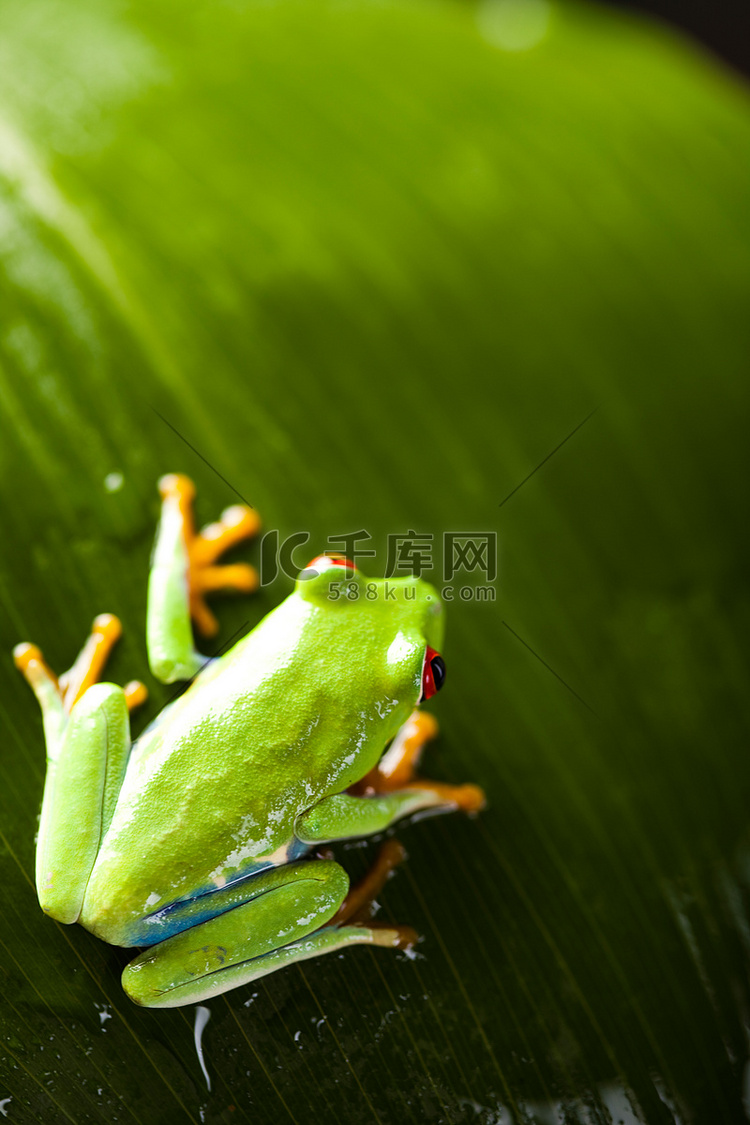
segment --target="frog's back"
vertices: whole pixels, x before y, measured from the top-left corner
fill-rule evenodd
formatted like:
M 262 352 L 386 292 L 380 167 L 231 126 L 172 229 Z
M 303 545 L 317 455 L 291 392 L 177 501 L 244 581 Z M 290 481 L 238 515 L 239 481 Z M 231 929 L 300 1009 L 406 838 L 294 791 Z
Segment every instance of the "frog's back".
M 111 942 L 126 944 L 128 928 L 169 904 L 209 891 L 269 865 L 286 862 L 295 852 L 294 823 L 299 814 L 323 797 L 341 790 L 358 777 L 351 746 L 361 746 L 367 741 L 368 715 L 351 713 L 351 691 L 341 685 L 341 675 L 301 676 L 284 630 L 275 629 L 276 647 L 268 648 L 260 627 L 224 658 L 207 667 L 185 693 L 172 703 L 135 743 L 112 823 L 105 837 L 88 886 L 82 922 Z

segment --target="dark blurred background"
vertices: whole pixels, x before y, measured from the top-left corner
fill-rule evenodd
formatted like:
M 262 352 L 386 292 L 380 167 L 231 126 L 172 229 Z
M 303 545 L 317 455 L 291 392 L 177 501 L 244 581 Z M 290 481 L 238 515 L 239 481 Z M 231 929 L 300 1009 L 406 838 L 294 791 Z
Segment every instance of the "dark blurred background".
M 647 13 L 688 32 L 738 70 L 750 75 L 750 2 L 717 3 L 713 0 L 695 0 L 691 3 L 684 0 L 608 0 L 610 6 L 625 10 Z

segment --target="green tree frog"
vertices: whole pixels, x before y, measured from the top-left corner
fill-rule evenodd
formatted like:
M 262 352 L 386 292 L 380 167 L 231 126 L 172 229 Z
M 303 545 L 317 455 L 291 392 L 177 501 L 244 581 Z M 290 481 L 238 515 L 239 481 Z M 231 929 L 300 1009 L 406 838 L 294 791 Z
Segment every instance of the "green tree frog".
M 293 593 L 225 654 L 209 660 L 195 650 L 191 624 L 208 636 L 218 628 L 205 596 L 219 589 L 252 590 L 259 580 L 252 566 L 216 563 L 223 551 L 258 530 L 255 511 L 235 505 L 200 533 L 193 527 L 193 482 L 180 474 L 161 478 L 162 511 L 148 584 L 147 644 L 150 669 L 161 682 L 191 681 L 132 744 L 128 711 L 145 699 L 146 689 L 137 681 L 124 687 L 97 681 L 121 627 L 113 615 L 100 615 L 72 669 L 56 678 L 35 645 L 18 645 L 13 656 L 41 704 L 47 755 L 47 771 L 37 845 L 36 884 L 41 908 L 59 922 L 78 922 L 105 942 L 141 950 L 123 971 L 123 989 L 136 1004 L 168 1008 L 207 999 L 295 962 L 360 943 L 403 949 L 414 940 L 413 930 L 372 920 L 367 905 L 401 855 L 394 840 L 387 844 L 369 875 L 351 891 L 345 870 L 320 846 L 332 841 L 381 833 L 400 818 L 431 807 L 475 812 L 483 805 L 483 792 L 474 785 L 449 786 L 414 776 L 422 746 L 436 731 L 434 720 L 416 706 L 441 686 L 446 668 L 439 654 L 443 633 L 442 604 L 433 587 L 416 577 L 381 580 L 366 578 L 344 557 L 321 555 L 300 573 Z

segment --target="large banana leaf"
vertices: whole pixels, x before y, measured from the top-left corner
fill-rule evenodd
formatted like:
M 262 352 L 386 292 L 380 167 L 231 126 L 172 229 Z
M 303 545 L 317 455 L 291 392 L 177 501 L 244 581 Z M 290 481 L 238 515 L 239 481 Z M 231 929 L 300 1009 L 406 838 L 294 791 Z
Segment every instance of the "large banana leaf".
M 750 989 L 747 518 L 750 235 L 750 108 L 746 92 L 714 63 L 662 31 L 577 4 L 337 2 L 208 0 L 4 0 L 0 12 L 0 277 L 2 720 L 0 763 L 0 1112 L 14 1122 L 605 1122 L 743 1121 Z M 143 675 L 152 693 L 136 732 L 171 694 L 147 677 L 144 644 L 145 589 L 160 474 L 177 468 L 197 479 L 200 517 L 209 519 L 242 494 L 281 537 L 309 530 L 311 556 L 333 535 L 366 529 L 378 554 L 362 566 L 382 574 L 389 534 L 497 533 L 500 563 L 494 601 L 455 598 L 448 610 L 448 686 L 434 703 L 442 730 L 425 772 L 484 785 L 489 806 L 477 820 L 444 815 L 399 830 L 410 858 L 381 896 L 382 916 L 412 924 L 424 938 L 413 957 L 358 949 L 293 968 L 213 1002 L 202 1040 L 210 1093 L 194 1045 L 195 1009 L 147 1012 L 126 1001 L 118 980 L 128 954 L 41 915 L 32 884 L 34 837 L 44 771 L 40 716 L 9 655 L 13 643 L 34 639 L 58 671 L 69 665 L 95 613 L 119 613 L 127 631 L 107 673 L 118 682 Z M 221 640 L 258 619 L 290 589 L 282 575 L 253 600 L 223 603 Z M 355 877 L 373 858 L 373 844 L 337 851 Z M 443 584 L 439 550 L 427 575 Z

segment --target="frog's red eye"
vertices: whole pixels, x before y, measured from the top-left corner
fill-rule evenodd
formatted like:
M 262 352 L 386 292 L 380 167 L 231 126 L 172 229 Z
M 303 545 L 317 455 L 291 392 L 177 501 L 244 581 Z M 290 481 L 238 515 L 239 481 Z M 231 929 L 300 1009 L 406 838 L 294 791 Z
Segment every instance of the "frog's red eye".
M 427 646 L 423 665 L 422 680 L 422 691 L 419 702 L 423 702 L 431 697 L 443 687 L 446 675 L 446 667 L 442 656 L 429 646 Z
M 299 577 L 312 577 L 311 571 L 318 574 L 333 567 L 343 567 L 352 571 L 356 570 L 354 562 L 343 556 L 334 554 L 323 554 L 316 557 L 310 561 L 301 573 Z

